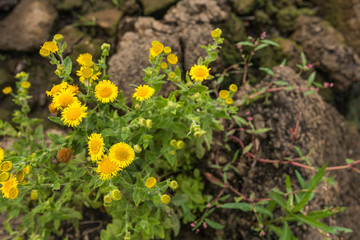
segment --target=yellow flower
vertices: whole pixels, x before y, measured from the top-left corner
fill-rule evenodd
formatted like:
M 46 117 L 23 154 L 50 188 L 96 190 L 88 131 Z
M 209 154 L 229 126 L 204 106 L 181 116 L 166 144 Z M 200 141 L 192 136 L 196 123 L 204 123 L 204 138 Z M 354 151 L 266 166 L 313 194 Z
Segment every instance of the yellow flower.
M 161 196 L 161 202 L 164 204 L 168 204 L 170 201 L 171 200 L 169 195 L 165 194 Z
M 0 171 L 7 172 L 11 170 L 13 166 L 12 162 L 8 161 L 5 161 L 1 163 L 0 166 Z
M 103 145 L 104 147 L 104 141 L 101 135 L 102 134 L 93 133 L 89 138 L 88 146 L 89 154 L 91 158 L 92 161 L 100 160 L 101 158 L 104 154 L 104 150 Z
M 172 190 L 176 190 L 178 187 L 178 182 L 174 180 L 173 179 L 170 183 L 170 187 Z
M 122 196 L 121 192 L 117 189 L 115 189 L 111 191 L 110 194 L 111 198 L 116 201 L 120 200 Z
M 96 172 L 100 174 L 100 177 L 102 180 L 106 180 L 114 176 L 116 176 L 118 171 L 122 170 L 120 167 L 113 163 L 107 155 L 104 155 L 102 160 L 97 162 L 98 167 L 97 168 Z
M 167 69 L 168 68 L 168 64 L 165 62 L 161 62 L 160 67 L 162 69 Z
M 154 94 L 155 90 L 149 86 L 147 85 L 141 85 L 135 89 L 137 91 L 133 94 L 133 98 L 136 98 L 136 100 L 143 101 L 148 99 Z
M 5 95 L 6 93 L 6 95 L 11 93 L 12 91 L 12 87 L 9 86 L 4 88 L 3 87 L 2 91 Z
M 156 40 L 155 40 L 151 42 L 151 45 L 154 46 L 157 44 L 160 44 L 160 42 Z
M 164 53 L 167 55 L 171 53 L 172 49 L 171 48 L 167 46 L 167 47 L 164 48 Z
M 3 148 L 0 147 L 0 164 L 4 158 L 5 154 L 5 153 L 3 149 Z
M 233 99 L 231 98 L 226 98 L 225 101 L 226 104 L 231 105 L 233 103 Z
M 10 199 L 14 199 L 18 197 L 19 191 L 17 187 L 11 187 L 9 191 L 9 197 Z
M 152 47 L 151 49 L 150 47 L 150 55 L 155 58 L 157 56 L 162 53 L 164 48 L 163 44 L 159 43 L 155 43 Z
M 177 141 L 176 145 L 178 149 L 182 149 L 184 146 L 184 142 L 180 140 L 178 141 Z
M 89 53 L 83 53 L 85 54 L 80 54 L 77 59 L 76 61 L 81 65 L 84 66 L 88 67 L 92 67 L 94 64 L 93 60 L 92 62 L 92 58 L 93 56 Z
M 54 97 L 60 90 L 67 88 L 68 84 L 67 82 L 62 82 L 62 83 L 55 85 L 54 85 L 50 91 L 46 91 L 46 95 L 50 97 Z
M 50 113 L 53 114 L 57 113 L 59 110 L 59 109 L 55 107 L 55 103 L 53 102 L 49 104 L 48 108 Z
M 110 204 L 112 201 L 111 196 L 108 194 L 104 196 L 104 203 L 106 204 Z
M 73 151 L 69 148 L 62 148 L 57 152 L 57 156 L 56 156 L 58 161 L 62 163 L 67 163 L 71 160 Z
M 22 182 L 25 178 L 26 175 L 24 171 L 20 171 L 16 174 L 16 178 L 18 182 Z
M 177 64 L 178 60 L 178 58 L 175 54 L 171 54 L 167 56 L 167 60 L 169 63 L 169 64 L 173 65 Z
M 209 76 L 209 72 L 211 68 L 208 68 L 204 65 L 197 65 L 195 64 L 190 70 L 190 75 L 192 80 L 198 81 L 202 82 L 202 81 L 207 79 Z
M 25 89 L 26 89 L 30 88 L 31 84 L 30 82 L 26 81 L 25 81 L 21 83 L 21 87 Z
M 63 120 L 66 125 L 74 127 L 80 124 L 82 120 L 82 118 L 85 118 L 87 114 L 85 111 L 87 110 L 87 107 L 82 105 L 81 104 L 79 101 L 76 101 L 63 110 L 61 120 Z
M 220 98 L 225 99 L 229 97 L 229 91 L 225 90 L 221 90 L 219 93 Z
M 22 169 L 27 176 L 31 171 L 31 169 L 30 165 L 25 166 L 23 169 Z
M 39 54 L 43 57 L 48 57 L 50 55 L 50 51 L 47 49 L 43 47 L 42 46 L 39 52 Z
M 176 75 L 175 74 L 174 72 L 170 72 L 168 75 L 169 80 L 170 79 L 174 79 Z
M 94 72 L 93 68 L 90 68 L 86 66 L 82 66 L 77 72 L 77 76 L 81 77 L 79 79 L 81 83 L 83 83 L 85 79 L 90 79 L 90 82 L 97 80 L 99 75 L 102 73 L 100 72 L 98 72 L 94 74 Z
M 233 84 L 232 83 L 229 87 L 229 90 L 232 92 L 236 92 L 238 89 L 237 85 Z
M 154 177 L 149 177 L 146 181 L 145 186 L 148 188 L 152 188 L 156 185 L 157 181 Z
M 135 153 L 131 146 L 123 142 L 121 142 L 112 146 L 109 151 L 109 156 L 111 161 L 119 167 L 122 168 L 126 167 L 131 164 L 135 157 Z
M 211 35 L 213 38 L 217 38 L 221 36 L 222 32 L 222 30 L 218 28 L 217 28 L 211 32 Z
M 7 172 L 1 172 L 0 175 L 0 182 L 4 182 L 8 180 L 10 176 L 11 175 Z
M 95 88 L 95 96 L 97 99 L 99 101 L 103 103 L 113 102 L 117 97 L 118 95 L 118 88 L 115 84 L 108 80 L 103 80 L 98 83 Z
M 79 91 L 79 87 L 75 85 L 68 85 L 67 89 L 72 92 L 76 95 L 77 95 Z
M 49 42 L 45 42 L 42 47 L 43 48 L 44 48 L 54 53 L 58 51 L 59 49 L 57 45 L 54 41 L 47 41 Z
M 11 196 L 12 197 L 16 196 L 15 197 L 15 198 L 17 197 L 16 193 L 17 192 L 12 189 L 15 188 L 16 188 L 18 184 L 18 180 L 17 182 L 15 175 L 11 175 L 9 179 L 7 181 L 3 182 L 1 182 L 2 186 L 0 189 L 2 191 L 4 199 L 5 198 L 10 198 L 10 192 L 12 193 Z M 12 199 L 14 199 L 13 197 Z
M 54 108 L 61 109 L 68 107 L 71 104 L 79 100 L 78 99 L 78 98 L 74 96 L 75 94 L 68 89 L 63 89 L 53 98 L 54 106 Z
M 65 37 L 61 34 L 56 34 L 53 36 L 53 40 L 56 41 L 62 41 L 64 38 Z

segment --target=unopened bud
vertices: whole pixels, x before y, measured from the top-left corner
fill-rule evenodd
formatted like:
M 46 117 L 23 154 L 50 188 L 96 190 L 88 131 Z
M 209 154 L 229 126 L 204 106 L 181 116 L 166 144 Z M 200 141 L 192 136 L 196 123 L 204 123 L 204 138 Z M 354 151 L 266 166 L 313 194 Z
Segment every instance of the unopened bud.
M 146 126 L 146 120 L 144 118 L 140 118 L 140 121 L 139 119 L 140 126 Z
M 134 149 L 136 153 L 140 153 L 142 150 L 141 146 L 137 144 L 135 146 L 134 144 Z
M 30 195 L 30 199 L 33 200 L 37 200 L 39 196 L 38 195 L 38 191 L 36 190 L 32 190 Z
M 135 104 L 134 108 L 137 109 L 141 108 L 140 107 L 140 105 L 139 104 Z
M 62 41 L 64 38 L 65 37 L 61 34 L 55 34 L 53 38 L 54 41 Z
M 111 199 L 116 201 L 120 200 L 122 196 L 121 192 L 117 189 L 113 190 L 112 190 L 110 194 L 111 198 Z
M 180 140 L 179 142 L 178 140 L 176 145 L 178 149 L 182 149 L 184 146 L 184 142 Z
M 170 142 L 171 147 L 172 146 L 176 146 L 177 142 L 175 139 L 172 139 Z
M 101 46 L 101 50 L 110 50 L 111 45 L 107 43 L 103 43 Z
M 174 180 L 170 182 L 170 187 L 172 190 L 176 190 L 178 187 L 178 182 Z
M 150 129 L 151 127 L 152 129 L 152 120 L 151 119 L 147 119 L 146 122 L 146 127 Z
M 104 200 L 103 198 L 105 204 L 110 204 L 112 201 L 111 196 L 108 194 L 104 196 Z
M 16 174 L 16 178 L 18 182 L 20 182 L 24 181 L 26 175 L 24 171 L 20 171 Z

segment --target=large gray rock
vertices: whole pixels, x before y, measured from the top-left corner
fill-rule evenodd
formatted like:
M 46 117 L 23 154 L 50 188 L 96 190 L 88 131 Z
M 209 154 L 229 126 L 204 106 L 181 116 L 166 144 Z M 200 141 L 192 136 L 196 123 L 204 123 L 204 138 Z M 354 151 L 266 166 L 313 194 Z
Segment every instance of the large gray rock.
M 1 35 L 0 42 L 0 50 L 14 51 L 30 51 L 36 49 L 40 49 L 40 47 L 44 42 L 49 40 L 49 33 L 54 21 L 57 17 L 57 13 L 48 0 L 22 0 L 8 16 L 4 20 L 0 22 L 0 31 Z
M 353 49 L 347 46 L 343 42 L 344 40 L 340 32 L 339 32 L 321 19 L 317 17 L 301 17 L 297 19 L 296 30 L 292 37 L 296 42 L 302 46 L 304 51 L 308 58 L 310 63 L 312 63 L 318 68 L 329 75 L 330 79 L 334 81 L 336 90 L 345 91 L 350 85 L 360 80 L 360 59 Z

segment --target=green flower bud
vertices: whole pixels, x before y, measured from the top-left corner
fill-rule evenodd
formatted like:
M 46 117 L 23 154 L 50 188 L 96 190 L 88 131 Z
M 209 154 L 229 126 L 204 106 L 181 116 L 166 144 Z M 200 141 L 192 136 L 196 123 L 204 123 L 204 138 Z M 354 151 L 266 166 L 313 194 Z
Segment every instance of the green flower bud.
M 110 195 L 108 194 L 106 195 L 105 195 L 103 199 L 105 204 L 110 204 L 112 201 L 112 199 Z
M 140 107 L 140 105 L 139 104 L 135 104 L 134 108 L 137 109 L 141 108 Z
M 144 118 L 140 118 L 139 123 L 140 121 L 140 126 L 146 126 L 146 120 Z
M 31 194 L 30 195 L 30 199 L 33 200 L 37 200 L 39 196 L 38 195 L 38 191 L 36 190 L 32 190 Z
M 107 43 L 103 43 L 101 46 L 101 50 L 109 50 L 111 46 L 111 45 Z
M 182 149 L 184 146 L 184 142 L 180 140 L 179 142 L 178 140 L 176 145 L 178 149 Z
M 175 152 L 177 151 L 174 150 L 170 151 L 170 153 L 171 155 L 175 155 L 177 153 Z
M 134 149 L 136 153 L 140 153 L 142 150 L 141 146 L 137 144 L 135 146 L 134 144 Z
M 170 182 L 170 187 L 172 190 L 176 190 L 178 187 L 178 182 L 174 180 Z
M 65 37 L 61 34 L 55 34 L 53 38 L 53 40 L 59 42 L 63 40 L 64 38 Z
M 121 192 L 117 189 L 113 190 L 112 190 L 110 194 L 111 199 L 116 201 L 120 200 L 122 196 Z
M 146 122 L 146 127 L 150 129 L 151 127 L 152 129 L 152 120 L 151 119 L 147 119 Z
M 170 141 L 170 145 L 172 146 L 176 146 L 177 142 L 177 140 L 173 139 Z

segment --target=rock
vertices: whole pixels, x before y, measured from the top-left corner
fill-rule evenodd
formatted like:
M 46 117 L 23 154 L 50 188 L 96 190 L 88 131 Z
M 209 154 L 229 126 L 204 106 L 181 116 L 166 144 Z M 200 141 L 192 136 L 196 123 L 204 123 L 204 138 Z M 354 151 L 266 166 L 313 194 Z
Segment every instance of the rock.
M 8 16 L 4 20 L 0 22 L 0 30 L 1 34 L 0 43 L 0 50 L 13 51 L 25 51 L 38 50 L 43 43 L 49 40 L 49 33 L 54 22 L 57 17 L 57 13 L 55 10 L 47 0 L 22 0 Z
M 243 15 L 251 13 L 256 3 L 256 1 L 254 0 L 231 0 L 231 3 L 233 7 L 235 12 L 240 15 Z
M 83 2 L 83 0 L 62 0 L 64 1 L 59 1 L 57 5 L 56 4 L 56 8 L 60 10 L 69 11 L 75 8 L 78 8 L 82 6 Z
M 358 55 L 354 51 L 353 49 L 343 44 L 341 34 L 328 24 L 324 23 L 319 17 L 300 17 L 297 21 L 296 26 L 296 30 L 292 37 L 298 44 L 302 46 L 304 51 L 308 58 L 309 63 L 313 63 L 315 67 L 328 74 L 330 79 L 335 82 L 334 88 L 340 91 L 345 91 L 352 83 L 360 81 L 360 63 Z
M 352 128 L 334 107 L 324 102 L 318 93 L 304 96 L 303 92 L 294 91 L 286 92 L 273 92 L 267 101 L 272 104 L 264 104 L 264 100 L 255 102 L 239 116 L 249 110 L 255 116 L 261 115 L 266 127 L 272 129 L 267 135 L 267 139 L 261 139 L 260 149 L 261 157 L 269 159 L 280 159 L 291 142 L 290 135 L 290 128 L 295 129 L 299 114 L 301 112 L 298 136 L 294 143 L 305 155 L 314 149 L 309 160 L 313 166 L 320 167 L 326 163 L 330 166 L 346 165 L 345 158 L 359 159 L 360 155 L 360 137 L 356 130 Z M 311 202 L 310 209 L 319 209 L 325 206 L 344 206 L 348 207 L 346 211 L 336 215 L 336 219 L 330 219 L 330 225 L 336 225 L 350 228 L 354 230 L 354 234 L 346 236 L 357 240 L 360 236 L 356 220 L 358 216 L 360 193 L 355 190 L 360 179 L 360 175 L 353 171 L 341 170 L 335 172 L 331 171 L 326 174 L 327 178 L 336 175 L 337 187 L 330 187 L 326 194 L 317 195 Z M 258 169 L 254 176 L 253 182 L 262 181 L 264 188 L 273 188 L 276 175 L 281 173 L 278 186 L 283 186 L 285 172 L 293 178 L 294 168 L 301 172 L 303 178 L 308 178 L 314 174 L 310 171 L 282 164 L 278 170 L 272 169 L 271 165 L 258 163 Z M 295 73 L 290 67 L 278 67 L 273 70 L 277 73 L 277 80 L 286 81 L 290 86 L 305 87 L 306 82 Z M 272 80 L 269 76 L 255 88 L 260 89 L 265 86 Z M 297 152 L 291 148 L 288 152 L 288 157 L 298 157 Z M 309 236 L 298 237 L 302 239 L 318 239 L 312 234 L 320 234 L 314 232 Z M 261 172 L 259 179 L 255 176 Z M 246 188 L 250 191 L 252 184 Z M 249 184 L 245 180 L 244 187 Z M 241 192 L 246 194 L 246 190 Z
M 127 32 L 123 35 L 117 46 L 117 53 L 111 57 L 109 63 L 109 74 L 113 75 L 109 78 L 119 86 L 121 86 L 124 96 L 130 100 L 134 91 L 134 87 L 129 84 L 132 84 L 140 85 L 146 83 L 142 80 L 145 75 L 142 69 L 148 67 L 150 63 L 148 62 L 149 50 L 152 41 L 156 40 L 164 44 L 164 46 L 170 46 L 175 54 L 179 57 L 179 63 L 183 57 L 179 39 L 174 29 L 150 17 L 139 17 L 134 23 L 134 27 L 133 31 Z M 165 88 L 165 89 L 173 84 L 169 83 Z M 124 19 L 130 23 L 132 21 Z
M 102 28 L 111 36 L 115 34 L 116 32 L 116 28 L 123 14 L 121 11 L 114 9 L 106 9 L 108 10 L 104 10 L 97 12 L 91 13 L 85 16 L 85 19 L 90 20 L 94 20 L 97 26 L 101 27 Z
M 162 10 L 168 7 L 172 4 L 176 2 L 178 0 L 155 0 L 157 1 L 149 0 L 140 0 L 141 3 L 143 7 L 144 14 L 146 15 L 150 15 L 160 10 Z

